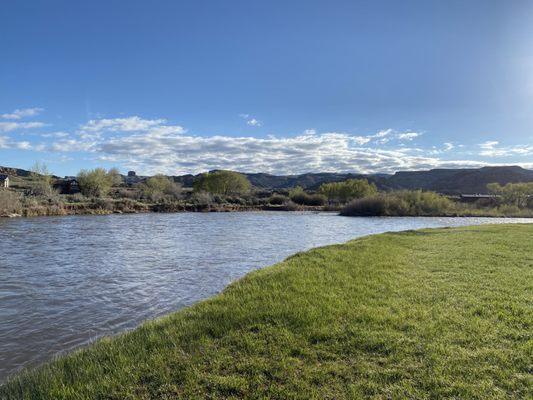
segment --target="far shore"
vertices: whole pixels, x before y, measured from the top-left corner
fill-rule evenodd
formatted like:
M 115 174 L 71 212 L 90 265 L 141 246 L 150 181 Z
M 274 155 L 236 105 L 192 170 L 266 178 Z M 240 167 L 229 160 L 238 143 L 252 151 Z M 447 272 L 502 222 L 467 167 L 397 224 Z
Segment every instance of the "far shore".
M 282 205 L 278 206 L 268 205 L 256 206 L 225 205 L 205 207 L 200 207 L 193 205 L 184 205 L 168 207 L 160 204 L 154 205 L 148 205 L 144 208 L 140 209 L 118 210 L 112 210 L 101 208 L 93 208 L 89 207 L 79 208 L 74 207 L 57 210 L 46 210 L 46 213 L 26 215 L 18 213 L 4 214 L 0 215 L 2 219 L 18 218 L 49 217 L 84 215 L 90 216 L 105 215 L 139 214 L 154 213 L 228 213 L 251 212 L 321 212 L 337 213 L 341 216 L 350 217 L 431 217 L 446 218 L 467 217 L 474 218 L 478 217 L 489 218 L 533 218 L 533 214 L 500 214 L 496 212 L 482 213 L 483 212 L 461 213 L 426 214 L 410 215 L 368 215 L 346 216 L 340 213 L 341 207 L 306 206 L 288 207 Z
M 410 190 L 379 190 L 376 184 L 365 179 L 349 179 L 345 181 L 324 183 L 313 189 L 305 189 L 300 186 L 282 189 L 267 189 L 252 186 L 245 175 L 231 171 L 217 171 L 203 174 L 195 178 L 192 187 L 184 187 L 171 177 L 161 175 L 133 180 L 133 176 L 124 177 L 113 169 L 107 171 L 101 168 L 80 172 L 76 178 L 57 179 L 46 173 L 46 168 L 40 167 L 40 173 L 33 172 L 24 177 L 7 178 L 0 193 L 0 216 L 14 217 L 117 214 L 156 212 L 231 212 L 256 211 L 336 211 L 345 216 L 503 217 L 533 217 L 533 183 L 509 183 L 503 186 L 497 183 L 487 184 L 487 194 L 445 194 L 420 189 Z

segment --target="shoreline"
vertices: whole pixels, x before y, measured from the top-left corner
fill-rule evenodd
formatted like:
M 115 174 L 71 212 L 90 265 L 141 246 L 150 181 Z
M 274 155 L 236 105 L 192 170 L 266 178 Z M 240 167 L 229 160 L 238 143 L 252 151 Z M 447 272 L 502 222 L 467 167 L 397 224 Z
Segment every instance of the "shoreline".
M 57 212 L 48 212 L 40 214 L 34 214 L 26 215 L 18 213 L 4 214 L 0 216 L 0 218 L 21 218 L 44 217 L 70 216 L 75 215 L 105 215 L 140 214 L 157 213 L 161 214 L 182 213 L 207 213 L 248 212 L 274 211 L 283 212 L 300 212 L 304 211 L 313 212 L 339 212 L 339 210 L 333 210 L 322 207 L 304 206 L 300 206 L 289 209 L 283 206 L 242 206 L 238 205 L 232 206 L 213 206 L 209 207 L 185 206 L 178 206 L 166 207 L 166 205 L 154 204 L 156 205 L 150 205 L 143 209 L 129 210 L 125 211 L 119 210 L 111 210 L 95 208 L 85 208 L 83 209 L 69 208 L 62 209 Z
M 242 206 L 238 205 L 232 206 L 222 206 L 204 207 L 186 206 L 172 207 L 169 209 L 163 205 L 152 205 L 145 209 L 129 210 L 125 211 L 87 208 L 81 209 L 69 208 L 63 209 L 59 212 L 48 212 L 40 214 L 39 213 L 27 215 L 16 213 L 0 215 L 0 219 L 22 218 L 45 217 L 71 216 L 76 215 L 105 215 L 140 214 L 157 213 L 161 214 L 184 213 L 218 213 L 261 212 L 323 212 L 338 213 L 339 216 L 350 218 L 373 217 L 424 217 L 449 218 L 533 218 L 533 213 L 523 215 L 519 214 L 510 214 L 510 215 L 491 213 L 456 213 L 434 214 L 404 215 L 342 215 L 339 209 L 332 209 L 328 207 L 316 206 L 300 206 L 289 209 L 283 206 Z

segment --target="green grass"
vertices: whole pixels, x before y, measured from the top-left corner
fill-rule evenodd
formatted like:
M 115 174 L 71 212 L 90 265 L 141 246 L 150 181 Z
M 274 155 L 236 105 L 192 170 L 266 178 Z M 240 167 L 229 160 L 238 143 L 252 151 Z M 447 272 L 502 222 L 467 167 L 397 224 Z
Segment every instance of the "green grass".
M 229 398 L 324 399 L 365 398 L 388 399 L 480 399 L 533 398 L 533 347 L 532 334 L 533 310 L 533 228 L 532 224 L 428 230 L 384 234 L 300 253 L 275 266 L 252 273 L 229 287 L 220 295 L 120 336 L 98 341 L 95 345 L 15 378 L 0 389 L 0 398 L 51 399 L 210 399 Z

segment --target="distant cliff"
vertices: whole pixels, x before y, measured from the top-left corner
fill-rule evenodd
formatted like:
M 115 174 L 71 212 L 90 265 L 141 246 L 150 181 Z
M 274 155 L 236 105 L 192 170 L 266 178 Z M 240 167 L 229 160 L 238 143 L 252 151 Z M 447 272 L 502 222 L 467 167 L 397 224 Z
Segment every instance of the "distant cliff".
M 487 193 L 486 184 L 496 182 L 502 184 L 518 182 L 533 182 L 533 171 L 516 166 L 504 166 L 500 167 L 485 167 L 477 169 L 435 169 L 427 171 L 403 171 L 397 172 L 393 175 L 377 174 L 372 175 L 329 173 L 312 173 L 288 176 L 278 176 L 258 173 L 246 175 L 254 186 L 267 189 L 286 188 L 301 186 L 306 189 L 317 189 L 322 183 L 357 178 L 365 178 L 374 183 L 382 190 L 409 189 L 419 189 L 430 190 L 448 194 L 469 193 Z

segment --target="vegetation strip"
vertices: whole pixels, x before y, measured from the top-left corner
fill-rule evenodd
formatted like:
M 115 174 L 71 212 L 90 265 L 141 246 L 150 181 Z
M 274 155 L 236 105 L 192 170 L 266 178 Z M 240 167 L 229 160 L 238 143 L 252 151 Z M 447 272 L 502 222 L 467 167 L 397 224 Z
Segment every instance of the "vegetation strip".
M 471 398 L 475 399 L 530 398 L 533 394 L 531 383 L 532 338 L 533 224 L 523 224 L 412 231 L 377 235 L 297 254 L 278 264 L 250 274 L 230 286 L 220 295 L 116 337 L 100 340 L 94 345 L 14 378 L 0 388 L 0 399 L 90 399 L 317 398 Z
M 399 189 L 395 190 L 374 178 L 348 179 L 343 181 L 323 182 L 313 189 L 296 186 L 281 188 L 266 188 L 253 186 L 246 175 L 232 171 L 219 170 L 188 177 L 189 187 L 184 187 L 179 177 L 159 175 L 149 176 L 137 176 L 135 171 L 129 171 L 127 176 L 121 175 L 116 168 L 106 169 L 81 170 L 77 176 L 61 178 L 52 176 L 44 164 L 38 163 L 29 171 L 0 167 L 0 171 L 10 171 L 15 175 L 0 174 L 0 217 L 88 214 L 201 211 L 249 211 L 268 210 L 291 211 L 338 211 L 347 216 L 477 216 L 500 217 L 533 217 L 533 184 L 527 174 L 513 177 L 517 179 L 524 178 L 523 182 L 509 182 L 502 186 L 498 183 L 489 183 L 483 190 L 484 194 L 458 194 L 451 190 L 447 195 L 430 191 Z M 379 183 L 381 192 L 376 184 L 372 180 Z

